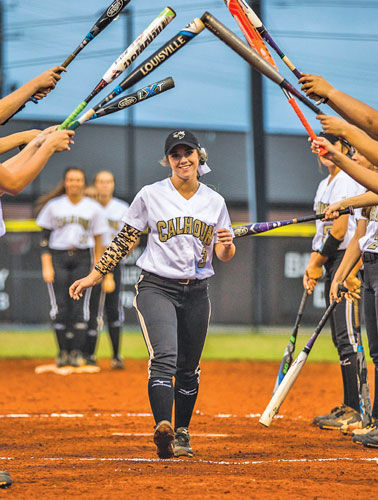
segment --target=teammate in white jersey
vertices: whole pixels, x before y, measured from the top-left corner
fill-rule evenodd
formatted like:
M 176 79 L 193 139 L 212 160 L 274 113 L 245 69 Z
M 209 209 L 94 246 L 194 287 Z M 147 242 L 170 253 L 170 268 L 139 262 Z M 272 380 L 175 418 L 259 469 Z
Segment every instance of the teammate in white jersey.
M 378 196 L 371 193 L 366 193 L 362 195 L 338 201 L 328 207 L 325 214 L 332 219 L 338 216 L 338 211 L 348 206 L 356 207 L 355 216 L 357 220 L 357 230 L 348 247 L 333 280 L 330 291 L 330 300 L 334 300 L 337 294 L 337 288 L 343 281 L 346 274 L 358 259 L 361 254 L 364 267 L 363 274 L 363 300 L 365 321 L 370 353 L 375 366 L 375 389 L 374 402 L 371 414 L 373 419 L 371 424 L 361 429 L 354 429 L 352 433 L 354 442 L 363 444 L 369 447 L 378 447 L 378 205 L 368 207 L 361 210 L 357 207 L 365 207 L 372 203 L 378 203 Z M 378 171 L 377 167 L 362 161 L 360 156 L 360 164 L 368 169 Z
M 98 337 L 98 333 L 103 324 L 103 315 L 105 310 L 107 321 L 109 334 L 113 352 L 111 364 L 111 369 L 124 369 L 124 363 L 120 353 L 120 331 L 124 318 L 123 307 L 120 301 L 121 273 L 119 264 L 114 269 L 112 273 L 107 274 L 102 284 L 93 287 L 90 302 L 90 318 L 88 324 L 88 329 L 86 342 L 84 351 L 84 355 L 89 365 L 96 365 L 95 352 Z M 103 244 L 106 248 L 123 226 L 122 218 L 125 214 L 129 206 L 126 202 L 117 198 L 113 197 L 115 186 L 115 181 L 112 172 L 104 170 L 97 173 L 92 184 L 96 194 L 96 199 L 103 208 L 103 213 L 108 225 L 107 231 L 103 236 Z
M 69 282 L 91 269 L 92 252 L 94 249 L 96 261 L 103 252 L 102 236 L 107 230 L 107 225 L 100 206 L 97 202 L 85 197 L 83 193 L 85 185 L 85 175 L 82 169 L 75 167 L 70 167 L 65 171 L 64 180 L 52 193 L 41 198 L 39 208 L 43 206 L 37 218 L 37 223 L 42 229 L 41 248 L 42 272 L 44 281 L 47 283 L 51 304 L 50 314 L 57 338 L 59 349 L 57 360 L 57 366 L 63 366 L 69 364 L 76 367 L 83 364 L 82 354 L 89 316 L 89 293 L 83 307 L 78 306 L 69 299 L 68 290 Z
M 168 458 L 172 456 L 193 456 L 188 429 L 198 392 L 199 374 L 199 363 L 207 331 L 210 312 L 207 279 L 215 273 L 211 263 L 214 249 L 219 260 L 228 261 L 234 256 L 235 250 L 230 220 L 224 199 L 216 192 L 199 182 L 198 176 L 209 171 L 206 161 L 206 154 L 193 134 L 186 130 L 178 130 L 169 134 L 165 143 L 163 164 L 170 165 L 171 177 L 144 187 L 136 196 L 124 219 L 125 225 L 121 232 L 117 235 L 91 273 L 84 278 L 75 282 L 70 288 L 70 296 L 78 300 L 85 289 L 101 281 L 120 259 L 129 253 L 140 234 L 148 228 L 147 248 L 137 262 L 142 269 L 140 278 L 136 286 L 137 294 L 134 302 L 150 357 L 148 390 L 150 403 L 156 424 L 154 438 L 159 458 Z M 173 401 L 175 402 L 175 429 L 171 425 Z M 175 387 L 171 381 L 175 376 Z
M 359 337 L 359 325 L 357 319 L 357 309 L 349 302 L 345 300 L 333 311 L 330 321 L 333 342 L 338 351 L 340 362 L 344 392 L 344 400 L 342 405 L 335 408 L 329 414 L 314 418 L 313 423 L 323 429 L 338 429 L 344 424 L 361 420 L 359 409 L 359 396 L 357 380 L 357 352 Z M 342 259 L 349 242 L 354 234 L 356 225 L 353 217 L 349 215 L 344 215 L 335 221 L 316 221 L 316 232 L 312 244 L 312 252 L 303 279 L 304 288 L 311 293 L 325 269 L 325 296 L 327 308 L 329 304 L 329 290 L 335 273 Z M 327 206 L 335 201 L 363 193 L 364 189 L 329 160 L 320 157 L 321 163 L 329 169 L 329 176 L 320 182 L 314 201 L 314 209 L 317 214 L 324 212 Z M 334 144 L 334 148 L 346 154 L 349 150 L 338 138 L 329 134 L 320 134 Z M 347 278 L 357 280 L 354 275 Z

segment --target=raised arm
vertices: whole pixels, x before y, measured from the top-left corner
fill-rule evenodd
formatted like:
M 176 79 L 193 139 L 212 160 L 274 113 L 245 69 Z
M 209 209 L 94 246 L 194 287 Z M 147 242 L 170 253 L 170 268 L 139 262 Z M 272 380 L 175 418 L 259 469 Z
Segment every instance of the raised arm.
M 378 111 L 361 101 L 335 88 L 326 80 L 322 76 L 305 73 L 302 73 L 302 77 L 298 82 L 302 84 L 302 89 L 308 97 L 316 100 L 320 97 L 326 98 L 329 105 L 333 109 L 345 119 L 362 129 L 369 134 L 378 138 Z
M 66 71 L 65 67 L 58 66 L 53 68 L 49 69 L 28 82 L 24 85 L 12 93 L 0 100 L 0 124 L 4 123 L 12 116 L 27 102 L 29 98 L 35 94 L 37 99 L 41 99 L 56 86 L 61 77 L 59 72 Z
M 378 141 L 371 138 L 368 134 L 357 127 L 338 117 L 325 115 L 318 115 L 317 118 L 321 122 L 324 132 L 346 139 L 353 146 L 374 165 L 378 165 Z
M 370 170 L 358 164 L 334 148 L 329 141 L 322 137 L 318 137 L 311 143 L 311 147 L 314 153 L 318 154 L 320 150 L 319 147 L 324 147 L 329 152 L 324 155 L 325 158 L 329 159 L 337 165 L 341 169 L 344 171 L 360 184 L 369 190 L 378 194 L 378 173 Z
M 0 154 L 3 154 L 21 145 L 27 144 L 35 138 L 42 131 L 37 129 L 31 129 L 31 130 L 20 132 L 15 133 L 5 137 L 0 137 Z
M 73 143 L 72 138 L 75 132 L 66 130 L 52 132 L 46 136 L 41 134 L 34 139 L 16 158 L 12 158 L 0 165 L 0 190 L 10 194 L 15 195 L 22 191 L 25 187 L 33 181 L 42 170 L 51 156 L 56 152 L 66 150 L 70 150 L 70 144 Z

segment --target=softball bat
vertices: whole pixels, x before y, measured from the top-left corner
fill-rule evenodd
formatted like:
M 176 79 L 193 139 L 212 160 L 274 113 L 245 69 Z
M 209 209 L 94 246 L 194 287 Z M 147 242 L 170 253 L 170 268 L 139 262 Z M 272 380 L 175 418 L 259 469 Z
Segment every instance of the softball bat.
M 244 225 L 237 226 L 233 228 L 235 238 L 243 237 L 249 235 L 253 235 L 262 233 L 270 231 L 277 228 L 289 225 L 317 220 L 326 218 L 323 212 L 322 214 L 316 214 L 286 220 L 266 222 L 255 223 Z M 340 216 L 353 213 L 353 208 L 347 208 L 339 211 Z
M 249 47 L 217 19 L 208 12 L 205 12 L 201 18 L 207 29 L 208 29 L 216 36 L 244 59 L 256 70 L 268 78 L 281 87 L 285 89 L 295 96 L 317 115 L 323 112 L 289 82 L 259 54 L 251 48 Z
M 87 121 L 103 106 L 112 99 L 137 83 L 153 71 L 181 49 L 203 30 L 205 26 L 199 18 L 196 18 L 176 35 L 141 64 L 132 72 L 99 103 L 93 108 L 87 111 L 79 120 Z
M 285 399 L 287 395 L 300 373 L 317 338 L 332 312 L 338 303 L 335 299 L 326 310 L 318 324 L 313 334 L 303 349 L 290 367 L 281 383 L 278 387 L 260 418 L 258 422 L 267 427 L 269 427 L 274 417 L 278 412 L 280 407 Z M 348 291 L 343 286 L 343 291 Z
M 135 104 L 139 103 L 173 88 L 175 85 L 171 76 L 162 80 L 146 86 L 127 96 L 116 100 L 99 109 L 98 112 L 91 116 L 90 120 L 96 119 L 130 107 Z M 80 120 L 80 119 L 71 123 L 68 129 L 71 130 L 75 130 L 87 120 Z
M 164 29 L 174 18 L 176 14 L 171 8 L 166 7 L 152 22 L 136 39 L 112 64 L 103 75 L 102 78 L 92 91 L 75 109 L 65 120 L 59 127 L 59 129 L 65 129 L 99 92 L 103 89 L 129 67 L 132 63 Z

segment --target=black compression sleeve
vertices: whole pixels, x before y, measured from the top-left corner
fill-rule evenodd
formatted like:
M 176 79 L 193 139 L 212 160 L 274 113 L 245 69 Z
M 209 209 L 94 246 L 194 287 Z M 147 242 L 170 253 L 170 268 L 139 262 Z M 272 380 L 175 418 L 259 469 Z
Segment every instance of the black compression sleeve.
M 120 231 L 107 248 L 99 261 L 94 268 L 103 276 L 112 271 L 112 270 L 122 258 L 129 254 L 142 232 L 127 224 L 126 223 L 121 231 Z
M 335 257 L 339 246 L 342 242 L 344 240 L 339 240 L 334 237 L 331 233 L 328 233 L 324 239 L 323 243 L 319 251 L 320 254 L 331 259 Z
M 51 234 L 51 230 L 44 228 L 42 228 L 40 243 L 41 252 L 42 254 L 47 253 L 49 253 L 49 242 Z

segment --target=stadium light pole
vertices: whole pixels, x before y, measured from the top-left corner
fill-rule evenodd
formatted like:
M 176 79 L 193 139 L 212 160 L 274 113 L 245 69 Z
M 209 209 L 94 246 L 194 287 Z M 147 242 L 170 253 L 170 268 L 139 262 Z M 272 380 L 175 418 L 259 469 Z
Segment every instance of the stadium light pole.
M 266 220 L 267 211 L 266 194 L 266 172 L 265 149 L 264 115 L 263 102 L 263 79 L 260 73 L 251 68 L 250 71 L 250 131 L 248 139 L 248 156 L 252 165 L 248 168 L 249 174 L 249 211 L 251 220 L 260 221 Z M 263 324 L 264 298 L 264 284 L 265 278 L 259 266 L 254 266 L 253 285 L 253 298 L 254 308 L 252 322 L 256 324 Z M 265 258 L 262 238 L 256 238 L 252 251 L 255 262 L 264 262 Z M 261 17 L 261 6 L 262 0 L 246 0 L 259 17 Z
M 125 145 L 125 156 L 127 177 L 128 197 L 128 201 L 132 200 L 136 193 L 135 157 L 135 135 L 134 120 L 135 114 L 133 107 L 129 107 L 126 111 L 126 119 L 125 128 L 126 132 Z M 134 29 L 133 8 L 128 8 L 121 12 L 125 19 L 125 47 L 129 47 L 134 39 L 133 32 L 134 34 Z M 132 92 L 134 88 L 130 88 L 130 92 Z M 130 72 L 129 68 L 126 72 Z

